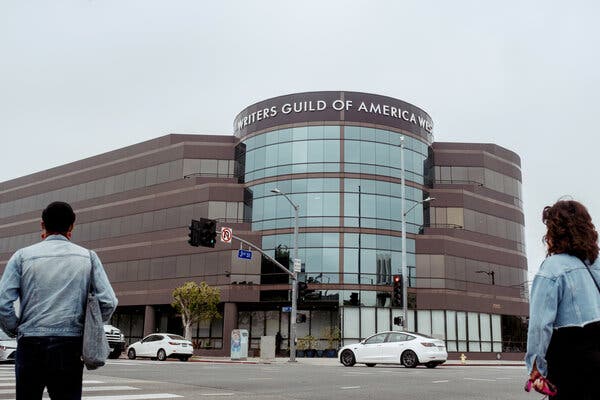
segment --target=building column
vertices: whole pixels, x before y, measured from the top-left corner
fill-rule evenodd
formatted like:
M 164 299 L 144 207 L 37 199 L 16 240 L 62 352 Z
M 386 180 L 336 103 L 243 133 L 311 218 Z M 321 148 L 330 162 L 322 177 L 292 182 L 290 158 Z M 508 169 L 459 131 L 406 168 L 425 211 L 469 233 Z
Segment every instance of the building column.
M 154 307 L 146 304 L 145 308 L 144 323 L 144 328 L 143 335 L 144 337 L 150 334 L 155 332 L 156 328 L 155 313 Z
M 230 354 L 231 342 L 231 332 L 233 329 L 237 329 L 238 315 L 238 308 L 236 303 L 224 303 L 223 329 L 223 350 L 226 356 Z

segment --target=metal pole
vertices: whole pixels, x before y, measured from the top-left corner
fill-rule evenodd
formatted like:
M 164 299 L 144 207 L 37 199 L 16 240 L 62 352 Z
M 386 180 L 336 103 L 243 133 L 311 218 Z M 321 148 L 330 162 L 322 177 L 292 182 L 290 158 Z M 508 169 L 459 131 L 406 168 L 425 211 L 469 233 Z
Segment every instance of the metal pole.
M 292 280 L 292 308 L 290 318 L 290 357 L 289 362 L 296 362 L 295 352 L 296 354 L 296 329 L 297 307 L 297 287 L 298 289 L 297 281 L 298 275 L 294 267 L 291 274 Z M 288 195 L 277 188 L 271 190 L 271 192 L 284 196 L 286 199 L 292 206 L 294 210 L 294 265 L 298 259 L 298 221 L 299 205 L 295 204 L 288 196 Z
M 401 175 L 401 228 L 402 232 L 401 241 L 402 250 L 401 263 L 403 298 L 403 329 L 407 330 L 407 293 L 408 283 L 406 253 L 406 223 L 405 200 L 406 197 L 405 192 L 405 179 L 404 156 L 404 137 L 400 137 L 400 141 L 401 155 L 400 153 Z
M 292 284 L 292 305 L 290 327 L 290 357 L 289 362 L 296 362 L 296 332 L 297 304 L 297 272 L 293 269 Z M 294 209 L 294 263 L 298 258 L 298 222 L 299 206 L 291 202 Z

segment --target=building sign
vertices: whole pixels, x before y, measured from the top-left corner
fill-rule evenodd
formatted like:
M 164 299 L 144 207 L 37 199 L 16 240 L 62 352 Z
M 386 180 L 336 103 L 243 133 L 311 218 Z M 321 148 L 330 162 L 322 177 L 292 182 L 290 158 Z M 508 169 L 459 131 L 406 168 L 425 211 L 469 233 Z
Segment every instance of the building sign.
M 430 138 L 433 128 L 433 123 L 429 115 L 417 107 L 403 101 L 384 96 L 353 92 L 310 92 L 279 97 L 261 102 L 249 107 L 237 116 L 234 123 L 235 136 L 241 137 L 252 132 L 279 125 L 293 123 L 317 121 L 338 121 L 361 122 L 393 126 L 405 129 Z

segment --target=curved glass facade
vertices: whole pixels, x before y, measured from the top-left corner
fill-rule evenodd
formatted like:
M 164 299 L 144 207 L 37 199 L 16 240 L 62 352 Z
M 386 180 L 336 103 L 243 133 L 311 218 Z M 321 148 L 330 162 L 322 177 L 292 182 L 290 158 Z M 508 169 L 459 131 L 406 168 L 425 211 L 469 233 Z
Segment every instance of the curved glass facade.
M 322 283 L 389 285 L 393 274 L 401 273 L 401 152 L 399 146 L 403 135 L 397 132 L 360 126 L 323 125 L 276 129 L 241 140 L 245 145 L 245 167 L 244 180 L 252 194 L 251 222 L 253 231 L 287 230 L 285 232 L 263 236 L 263 248 L 273 255 L 278 247 L 293 249 L 293 235 L 289 232 L 294 226 L 293 209 L 286 198 L 270 191 L 276 188 L 287 194 L 290 200 L 299 206 L 299 257 L 302 261 L 302 272 Z M 423 208 L 416 205 L 424 198 L 422 187 L 428 150 L 427 143 L 404 135 L 404 163 L 406 174 L 406 210 L 411 210 L 406 217 L 408 233 L 417 233 L 423 224 Z M 411 284 L 414 285 L 415 245 L 414 240 L 407 238 L 407 262 Z M 338 232 L 310 233 L 303 229 L 340 228 Z M 388 235 L 359 233 L 363 229 L 389 231 Z M 328 174 L 323 177 L 307 177 L 307 174 Z M 357 233 L 344 233 L 348 228 Z

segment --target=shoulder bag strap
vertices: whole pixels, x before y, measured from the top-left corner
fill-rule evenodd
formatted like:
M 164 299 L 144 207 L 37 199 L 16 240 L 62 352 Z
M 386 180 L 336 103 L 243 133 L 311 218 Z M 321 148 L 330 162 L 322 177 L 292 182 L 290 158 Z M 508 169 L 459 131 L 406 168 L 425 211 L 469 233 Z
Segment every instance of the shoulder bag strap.
M 90 270 L 90 278 L 88 284 L 88 288 L 87 292 L 90 293 L 92 293 L 93 280 L 93 270 L 94 264 L 93 262 L 91 250 L 88 250 L 89 254 L 91 267 Z
M 596 287 L 597 287 L 599 294 L 600 292 L 600 286 L 596 280 L 590 269 L 591 265 L 587 265 L 589 264 L 586 262 L 584 264 L 591 277 L 594 282 Z

